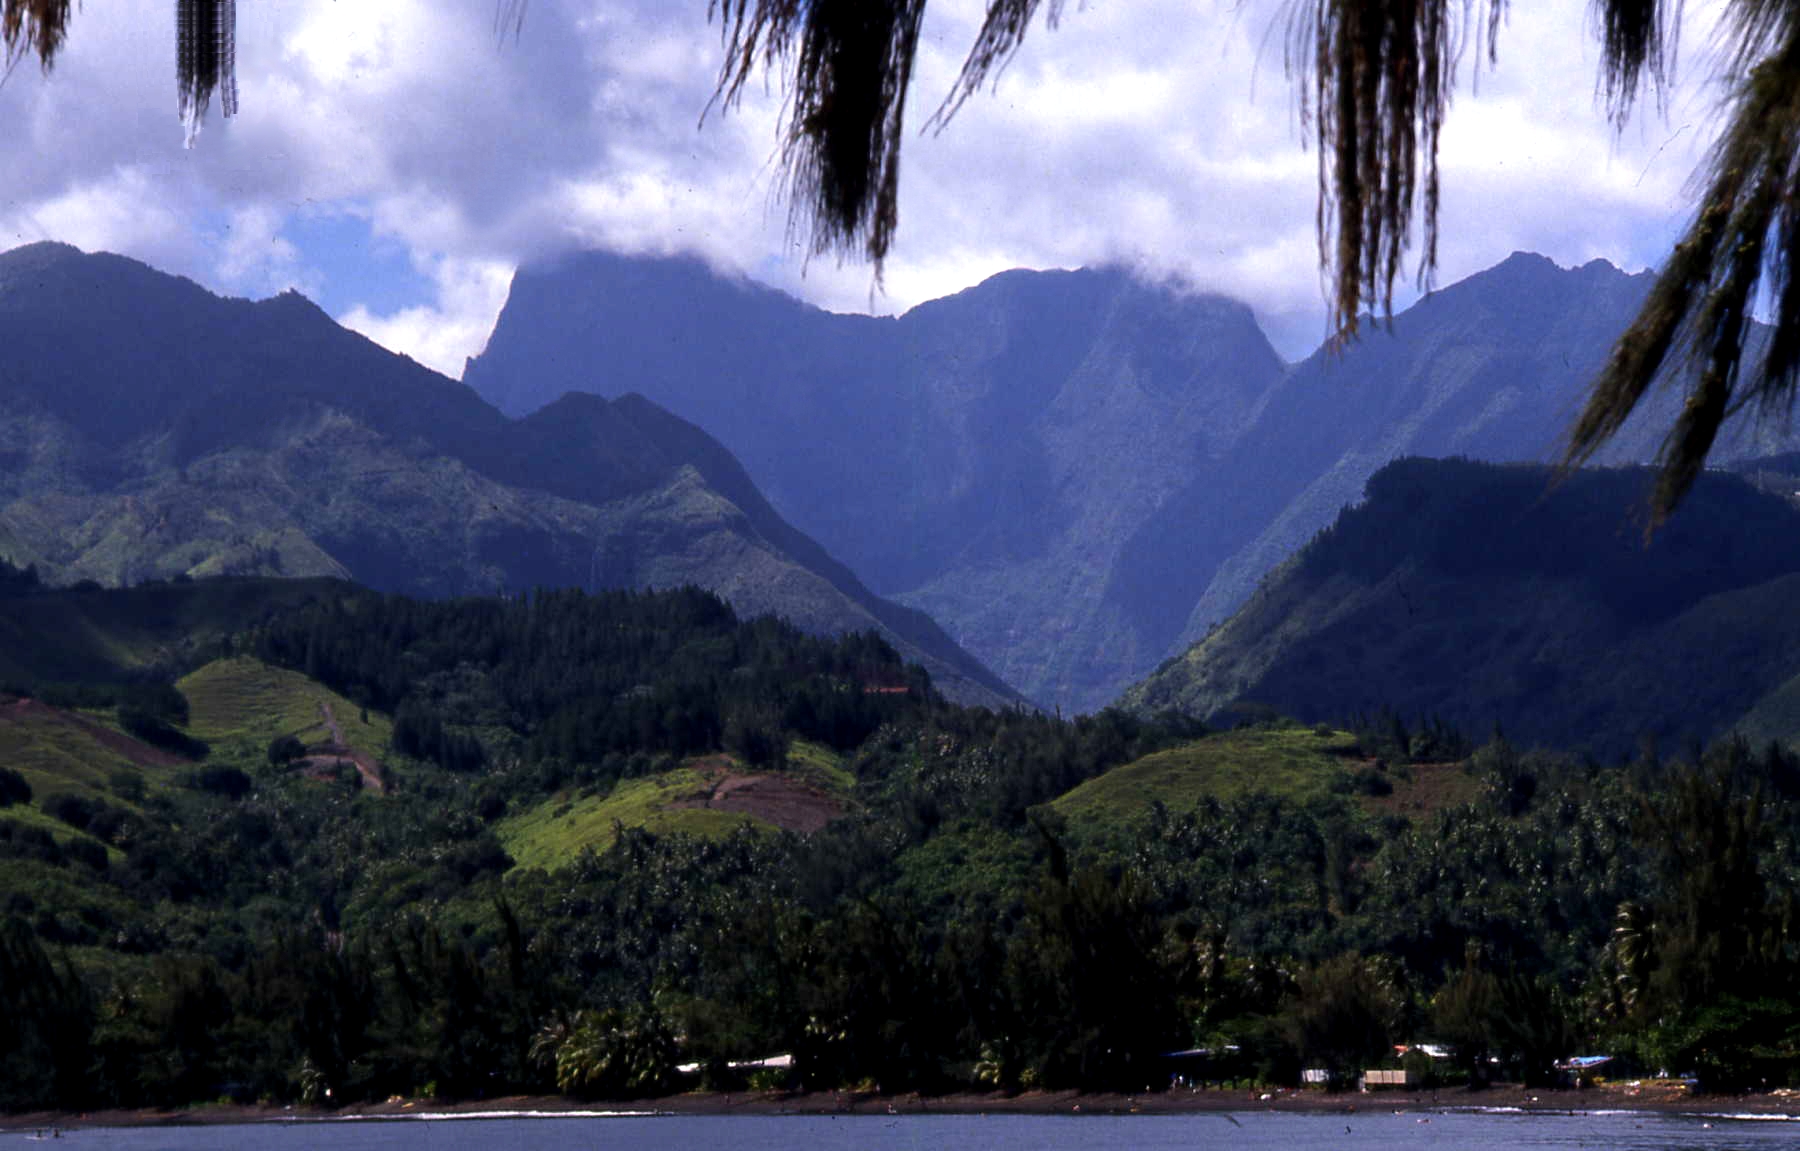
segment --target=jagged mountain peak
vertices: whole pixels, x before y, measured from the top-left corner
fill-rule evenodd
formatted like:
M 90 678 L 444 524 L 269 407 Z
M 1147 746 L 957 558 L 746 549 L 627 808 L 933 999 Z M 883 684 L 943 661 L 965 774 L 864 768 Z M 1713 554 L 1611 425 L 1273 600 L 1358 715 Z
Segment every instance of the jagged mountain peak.
M 695 260 L 657 260 L 600 254 L 561 261 L 552 279 L 521 272 L 484 354 L 470 364 L 464 379 L 508 412 L 528 412 L 568 392 L 638 393 L 723 440 L 783 516 L 819 539 L 873 587 L 932 613 L 979 599 L 981 617 L 957 625 L 966 642 L 1002 643 L 1060 619 L 1065 630 L 1060 653 L 1035 640 L 1012 652 L 1006 674 L 1028 676 L 1033 697 L 1091 708 L 1123 680 L 1096 686 L 1076 652 L 1093 647 L 1135 650 L 1141 640 L 1098 602 L 1120 543 L 1178 485 L 1197 456 L 1217 455 L 1249 422 L 1285 367 L 1245 305 L 1121 265 L 1046 271 L 1014 269 L 893 318 L 832 314 L 775 291 L 720 279 Z M 989 573 L 1029 565 L 1031 590 L 978 586 Z M 1071 613 L 1058 596 L 1088 601 Z
M 486 351 L 464 378 L 508 411 L 527 411 L 568 391 L 639 392 L 723 440 L 782 514 L 825 544 L 879 591 L 926 610 L 1032 697 L 1079 711 L 1103 705 L 1131 680 L 1232 612 L 1265 573 L 1359 496 L 1368 477 L 1386 461 L 1406 453 L 1540 461 L 1551 457 L 1593 374 L 1650 283 L 1601 260 L 1570 268 L 1525 251 L 1463 281 L 1440 289 L 1339 352 L 1284 365 L 1244 304 L 1123 265 L 1004 272 L 892 318 L 829 314 L 776 291 L 715 274 L 700 262 L 596 255 L 567 261 L 553 291 L 522 273 Z M 1639 459 L 1645 441 L 1634 426 L 1611 459 Z

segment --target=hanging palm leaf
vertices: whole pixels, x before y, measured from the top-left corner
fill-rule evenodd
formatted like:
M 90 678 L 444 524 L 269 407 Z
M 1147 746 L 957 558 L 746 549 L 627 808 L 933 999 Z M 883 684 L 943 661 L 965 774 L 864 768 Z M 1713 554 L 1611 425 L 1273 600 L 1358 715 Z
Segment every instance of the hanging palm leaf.
M 218 92 L 221 112 L 227 118 L 237 112 L 237 95 L 235 72 L 235 0 L 177 0 L 177 73 L 179 114 L 185 129 L 188 146 L 192 145 L 204 120 L 212 95 Z
M 1730 69 L 1739 75 L 1729 120 L 1708 161 L 1703 193 L 1695 217 L 1665 264 L 1636 320 L 1619 340 L 1570 433 L 1567 459 L 1572 465 L 1587 460 L 1615 433 L 1658 379 L 1687 380 L 1687 399 L 1659 454 L 1663 472 L 1653 499 L 1658 521 L 1674 509 L 1699 474 L 1724 420 L 1752 404 L 1766 414 L 1788 414 L 1800 375 L 1800 161 L 1800 13 L 1792 5 L 1761 0 L 1739 0 L 1729 11 Z M 1773 305 L 1772 332 L 1764 354 L 1748 363 L 1753 307 L 1765 296 Z M 1628 60 L 1608 67 L 1620 86 L 1635 75 Z
M 783 160 L 789 182 L 790 229 L 808 232 L 813 253 L 861 249 L 879 270 L 898 223 L 898 179 L 904 108 L 925 0 L 713 0 L 711 12 L 723 19 L 728 53 L 715 100 L 729 107 L 757 67 L 795 59 L 795 81 L 783 128 Z
M 8 71 L 22 57 L 35 54 L 46 71 L 51 67 L 64 39 L 71 10 L 70 0 L 3 0 L 0 4 L 0 42 L 4 47 L 5 64 Z

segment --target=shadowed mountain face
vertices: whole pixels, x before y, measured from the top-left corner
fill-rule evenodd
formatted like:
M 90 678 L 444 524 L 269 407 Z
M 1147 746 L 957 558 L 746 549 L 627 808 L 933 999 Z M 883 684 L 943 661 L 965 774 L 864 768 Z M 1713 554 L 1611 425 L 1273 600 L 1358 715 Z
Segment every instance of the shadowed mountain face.
M 509 420 L 471 390 L 347 331 L 296 293 L 258 302 L 224 299 L 130 260 L 35 244 L 0 256 L 0 553 L 58 580 L 128 584 L 154 577 L 231 573 L 346 576 L 379 588 L 429 595 L 473 594 L 538 586 L 705 586 L 748 615 L 775 612 L 814 632 L 880 629 L 910 658 L 922 659 L 950 694 L 995 704 L 1016 697 L 924 616 L 871 594 L 846 568 L 776 514 L 729 452 L 704 433 L 640 397 L 571 397 L 524 420 Z
M 721 437 L 784 514 L 822 540 L 878 590 L 945 618 L 966 648 L 983 650 L 1032 698 L 1085 709 L 1105 703 L 1132 671 L 1155 663 L 1180 628 L 1198 590 L 1117 596 L 1110 589 L 1125 545 L 1197 471 L 1212 468 L 1249 425 L 1284 369 L 1245 308 L 1229 301 L 1143 285 L 1122 271 L 1010 273 L 896 319 L 830 315 L 757 285 L 719 278 L 695 262 L 637 260 L 594 254 L 520 273 L 487 351 L 468 366 L 467 381 L 508 411 L 525 412 L 568 391 L 640 392 Z
M 1174 708 L 1204 717 L 1243 701 L 1267 705 L 1309 721 L 1372 714 L 1387 706 L 1413 719 L 1435 716 L 1479 739 L 1499 725 L 1514 743 L 1589 749 L 1603 757 L 1630 756 L 1647 734 L 1671 749 L 1690 737 L 1708 741 L 1736 727 L 1765 737 L 1795 735 L 1792 679 L 1800 670 L 1800 619 L 1790 610 L 1800 586 L 1800 510 L 1734 477 L 1708 473 L 1673 519 L 1650 540 L 1622 509 L 1640 507 L 1654 475 L 1645 468 L 1578 472 L 1557 485 L 1549 468 L 1409 459 L 1387 465 L 1369 481 L 1367 498 L 1283 565 L 1226 624 L 1125 694 L 1125 705 L 1143 712 Z M 1786 725 L 1778 732 L 1756 728 L 1778 720 Z
M 643 394 L 720 437 L 778 509 L 885 594 L 929 611 L 957 640 L 1037 701 L 1092 710 L 1233 613 L 1266 574 L 1354 501 L 1380 466 L 1403 455 L 1459 455 L 1498 461 L 1549 461 L 1612 341 L 1630 320 L 1649 283 L 1598 261 L 1570 271 L 1525 254 L 1433 295 L 1347 349 L 1282 366 L 1244 306 L 1143 283 L 1120 271 L 1011 272 L 893 319 L 831 315 L 759 285 L 717 276 L 697 262 L 588 254 L 520 272 L 487 350 L 469 364 L 465 380 L 508 412 L 527 413 L 569 391 Z M 1600 462 L 1649 461 L 1680 400 L 1664 394 L 1619 437 Z M 1718 459 L 1765 454 L 1793 441 L 1746 418 L 1727 431 Z

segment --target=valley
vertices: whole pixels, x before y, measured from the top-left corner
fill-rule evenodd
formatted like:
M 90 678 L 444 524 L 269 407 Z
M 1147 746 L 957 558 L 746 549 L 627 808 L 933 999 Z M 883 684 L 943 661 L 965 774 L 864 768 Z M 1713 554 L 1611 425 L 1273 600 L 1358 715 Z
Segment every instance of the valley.
M 566 393 L 641 394 L 720 438 L 781 513 L 841 558 L 879 593 L 928 612 L 956 641 L 1036 704 L 1073 713 L 1096 710 L 1234 614 L 1267 574 L 1362 497 L 1365 485 L 1382 466 L 1404 455 L 1550 464 L 1594 374 L 1649 285 L 1599 260 L 1570 270 L 1526 253 L 1434 293 L 1350 345 L 1283 364 L 1244 305 L 1114 268 L 1007 273 L 892 319 L 833 315 L 694 262 L 590 254 L 521 269 L 485 351 L 469 362 L 464 381 L 507 413 L 526 414 Z M 1650 463 L 1676 411 L 1676 395 L 1654 393 L 1595 463 Z M 1794 448 L 1789 424 L 1745 410 L 1727 428 L 1712 456 L 1721 465 Z
M 1800 940 L 1790 910 L 1800 869 L 1800 641 L 1789 610 L 1800 574 L 1796 463 L 1785 426 L 1740 421 L 1677 517 L 1644 532 L 1655 411 L 1620 437 L 1605 467 L 1558 475 L 1541 462 L 1577 386 L 1644 285 L 1600 263 L 1568 271 L 1525 255 L 1428 298 L 1350 350 L 1283 365 L 1244 306 L 1107 271 L 1011 273 L 893 320 L 832 316 L 690 262 L 591 256 L 524 272 L 468 387 L 382 351 L 296 296 L 229 301 L 135 263 L 43 244 L 0 254 L 0 459 L 0 1110 L 490 1099 L 495 1094 L 646 1100 L 690 1091 L 915 1093 L 1142 1093 L 1184 1074 L 1254 1092 L 1308 1078 L 1336 1091 L 1376 1068 L 1437 1088 L 1563 1082 L 1570 1053 L 1603 1050 L 1633 1076 L 1676 1067 L 1710 1091 L 1756 1090 L 1799 1074 Z

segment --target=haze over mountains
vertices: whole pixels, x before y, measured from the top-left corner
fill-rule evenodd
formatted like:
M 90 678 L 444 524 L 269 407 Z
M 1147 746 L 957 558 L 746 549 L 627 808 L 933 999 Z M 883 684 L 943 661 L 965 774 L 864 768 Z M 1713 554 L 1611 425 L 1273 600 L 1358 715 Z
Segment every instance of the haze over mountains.
M 486 352 L 470 362 L 464 379 L 508 413 L 525 414 L 569 391 L 639 392 L 720 437 L 780 511 L 884 594 L 931 613 L 964 646 L 1038 703 L 1091 711 L 1231 615 L 1269 571 L 1360 498 L 1370 475 L 1404 455 L 1548 461 L 1593 375 L 1649 285 L 1600 261 L 1570 271 L 1525 253 L 1429 297 L 1349 348 L 1284 366 L 1242 304 L 1140 280 L 1120 269 L 1009 273 L 896 318 L 831 315 L 753 283 L 717 276 L 696 262 L 587 254 L 520 271 Z M 1680 397 L 1660 396 L 1609 447 L 1601 463 L 1650 460 Z M 1722 439 L 1716 461 L 1769 453 L 1794 444 L 1783 423 L 1764 430 L 1746 415 Z
M 228 573 L 349 576 L 379 588 L 442 596 L 544 585 L 663 587 L 692 581 L 722 593 L 746 614 L 777 612 L 818 633 L 879 627 L 961 699 L 1007 703 L 1009 683 L 1040 704 L 1094 711 L 1231 616 L 1267 574 L 1362 497 L 1368 478 L 1396 457 L 1457 455 L 1499 461 L 1546 459 L 1647 282 L 1598 262 L 1570 271 L 1525 254 L 1432 296 L 1344 351 L 1284 366 L 1240 303 L 1141 281 L 1122 269 L 1008 273 L 897 318 L 833 315 L 691 262 L 586 254 L 520 273 L 488 348 L 458 385 L 341 328 L 300 296 L 228 301 L 128 260 L 39 244 L 0 257 L 0 556 L 64 582 Z M 1603 463 L 1650 459 L 1680 397 L 1662 395 L 1609 447 Z M 1714 460 L 1748 459 L 1796 446 L 1784 423 L 1731 425 Z
M 875 597 L 842 565 L 775 513 L 728 451 L 700 430 L 640 397 L 570 396 L 522 420 L 509 420 L 470 390 L 340 327 L 309 301 L 293 293 L 257 303 L 226 299 L 130 260 L 39 243 L 0 256 L 0 557 L 56 580 L 131 584 L 147 578 L 228 573 L 347 576 L 380 589 L 438 596 L 546 586 L 666 587 L 692 583 L 717 591 L 747 616 L 774 611 L 817 633 L 875 629 L 929 668 L 951 696 L 999 705 L 1017 698 L 921 614 Z

